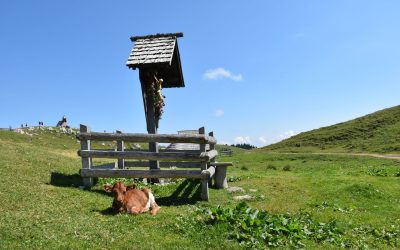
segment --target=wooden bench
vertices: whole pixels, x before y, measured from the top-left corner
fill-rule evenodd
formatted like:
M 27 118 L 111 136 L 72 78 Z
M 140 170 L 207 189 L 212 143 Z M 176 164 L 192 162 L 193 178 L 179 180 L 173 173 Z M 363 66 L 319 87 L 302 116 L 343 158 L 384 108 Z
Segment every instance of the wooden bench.
M 80 125 L 80 133 L 76 136 L 81 142 L 81 150 L 78 151 L 78 155 L 82 157 L 82 168 L 80 172 L 85 186 L 90 188 L 93 184 L 93 177 L 151 178 L 177 178 L 200 179 L 202 187 L 201 196 L 202 200 L 208 200 L 209 196 L 208 188 L 212 185 L 212 179 L 216 188 L 227 188 L 226 171 L 226 167 L 231 166 L 233 163 L 219 163 L 214 161 L 218 153 L 215 149 L 216 140 L 211 131 L 207 136 L 203 127 L 199 129 L 199 134 L 150 134 L 128 133 L 107 133 L 91 132 L 89 126 Z M 126 151 L 124 146 L 125 142 L 190 143 L 200 144 L 200 150 L 180 151 L 161 151 L 157 152 L 137 151 Z M 97 150 L 91 149 L 91 141 L 117 141 L 117 146 L 115 150 Z M 92 161 L 93 158 L 102 158 L 117 159 L 116 167 L 111 167 L 105 168 L 93 166 Z M 160 168 L 146 170 L 140 169 L 130 169 L 137 167 L 149 167 L 149 161 L 159 161 Z M 205 150 L 208 143 L 210 150 Z M 137 161 L 126 161 L 130 159 L 134 159 Z

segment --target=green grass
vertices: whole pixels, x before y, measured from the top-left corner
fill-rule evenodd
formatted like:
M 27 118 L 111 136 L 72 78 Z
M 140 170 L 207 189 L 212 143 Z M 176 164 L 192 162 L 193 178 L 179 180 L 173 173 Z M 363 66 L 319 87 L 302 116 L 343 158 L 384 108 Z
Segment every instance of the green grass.
M 263 150 L 269 151 L 290 152 L 359 152 L 382 153 L 400 153 L 400 106 L 395 106 L 349 121 L 299 134 L 283 141 L 263 148 Z
M 219 205 L 225 208 L 234 208 L 240 203 L 232 198 L 236 195 L 223 190 L 210 189 L 210 202 L 199 201 L 199 184 L 181 180 L 165 186 L 151 185 L 156 197 L 162 208 L 156 217 L 145 214 L 138 216 L 110 213 L 112 198 L 102 191 L 102 183 L 116 181 L 111 179 L 100 179 L 97 185 L 90 191 L 81 189 L 82 184 L 78 172 L 82 163 L 75 153 L 79 146 L 73 136 L 46 131 L 33 137 L 0 130 L 0 174 L 1 178 L 0 187 L 0 249 L 27 248 L 71 248 L 75 249 L 92 248 L 131 248 L 152 249 L 157 248 L 176 249 L 180 248 L 189 249 L 221 248 L 238 249 L 246 247 L 230 235 L 237 228 L 225 223 L 209 224 L 203 214 L 198 214 L 197 210 L 212 209 Z M 400 161 L 363 157 L 328 155 L 313 155 L 305 154 L 287 155 L 273 154 L 257 151 L 238 150 L 232 157 L 221 157 L 218 161 L 232 161 L 235 165 L 229 168 L 228 176 L 235 180 L 228 185 L 244 187 L 246 194 L 254 195 L 255 199 L 247 203 L 251 208 L 264 210 L 276 215 L 289 213 L 293 217 L 301 211 L 309 212 L 314 220 L 320 222 L 336 221 L 339 227 L 343 229 L 343 237 L 352 241 L 353 247 L 367 245 L 371 248 L 390 248 L 384 237 L 372 234 L 373 229 L 400 227 L 400 177 L 395 176 L 400 170 Z M 338 245 L 325 242 L 317 242 L 305 239 L 303 243 L 309 248 L 338 248 Z M 258 192 L 250 192 L 254 188 Z

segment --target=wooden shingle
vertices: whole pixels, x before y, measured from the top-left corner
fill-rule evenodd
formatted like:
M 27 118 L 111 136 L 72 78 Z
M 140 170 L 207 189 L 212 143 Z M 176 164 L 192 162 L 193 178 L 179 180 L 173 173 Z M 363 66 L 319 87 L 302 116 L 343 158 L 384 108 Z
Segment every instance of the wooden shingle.
M 136 69 L 136 68 L 143 69 L 151 69 L 157 71 L 158 77 L 164 79 L 163 88 L 178 87 L 184 87 L 183 77 L 177 41 L 177 37 L 182 37 L 183 33 L 170 33 L 168 34 L 160 34 L 145 36 L 141 36 L 131 37 L 131 39 L 135 44 L 130 54 L 126 64 L 129 68 Z

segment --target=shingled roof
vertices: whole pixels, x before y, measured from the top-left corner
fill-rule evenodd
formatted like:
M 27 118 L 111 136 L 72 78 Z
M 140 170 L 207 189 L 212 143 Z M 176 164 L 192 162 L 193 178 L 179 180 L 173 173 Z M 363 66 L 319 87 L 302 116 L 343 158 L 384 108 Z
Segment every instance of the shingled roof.
M 183 77 L 177 41 L 177 37 L 182 37 L 183 33 L 170 33 L 166 34 L 160 34 L 144 36 L 135 36 L 130 38 L 135 44 L 133 48 L 126 64 L 129 68 L 136 69 L 136 68 L 143 69 L 151 69 L 158 72 L 158 76 L 164 80 L 163 88 L 176 87 L 184 87 Z

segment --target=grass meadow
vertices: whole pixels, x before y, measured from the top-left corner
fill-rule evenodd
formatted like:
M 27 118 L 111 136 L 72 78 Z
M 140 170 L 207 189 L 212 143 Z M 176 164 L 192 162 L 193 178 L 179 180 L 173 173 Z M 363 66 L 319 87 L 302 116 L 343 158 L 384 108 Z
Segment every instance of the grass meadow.
M 210 202 L 201 201 L 199 197 L 199 184 L 191 181 L 179 180 L 164 186 L 150 185 L 161 208 L 156 216 L 145 214 L 134 216 L 126 214 L 114 214 L 109 210 L 113 198 L 102 191 L 102 185 L 116 181 L 112 179 L 99 179 L 97 184 L 90 190 L 84 190 L 78 173 L 81 166 L 80 158 L 75 154 L 79 146 L 74 136 L 52 131 L 37 131 L 33 137 L 0 130 L 0 249 L 32 249 L 88 249 L 233 249 L 274 247 L 265 240 L 265 234 L 253 234 L 255 226 L 245 227 L 242 221 L 232 219 L 232 210 L 215 211 L 216 207 L 233 210 L 241 202 L 235 200 L 234 196 L 248 194 L 254 198 L 246 203 L 249 208 L 245 213 L 265 210 L 283 221 L 280 227 L 275 223 L 268 224 L 270 234 L 281 234 L 276 242 L 278 248 L 299 247 L 321 249 L 336 249 L 340 247 L 359 248 L 387 249 L 400 247 L 400 161 L 357 156 L 301 154 L 286 155 L 256 150 L 236 150 L 232 157 L 221 157 L 217 161 L 232 161 L 235 165 L 228 170 L 229 186 L 244 187 L 245 193 L 230 193 L 225 190 L 210 189 Z M 294 226 L 287 229 L 281 227 L 289 225 L 299 213 L 307 213 L 321 227 L 334 220 L 334 229 L 326 229 L 328 237 L 303 237 L 292 232 L 297 232 Z M 301 237 L 301 244 L 290 244 L 292 237 Z M 294 220 L 293 225 L 304 225 Z M 251 215 L 253 219 L 257 217 L 258 212 Z M 305 235 L 315 235 L 307 231 Z

